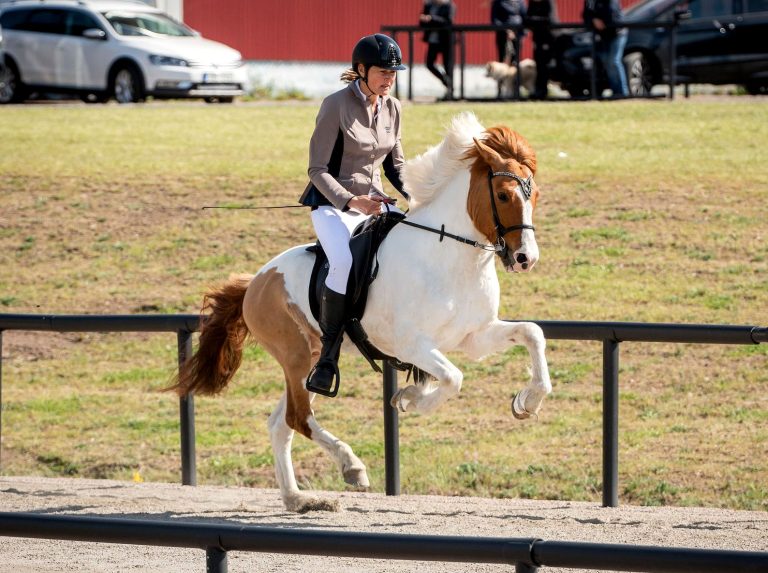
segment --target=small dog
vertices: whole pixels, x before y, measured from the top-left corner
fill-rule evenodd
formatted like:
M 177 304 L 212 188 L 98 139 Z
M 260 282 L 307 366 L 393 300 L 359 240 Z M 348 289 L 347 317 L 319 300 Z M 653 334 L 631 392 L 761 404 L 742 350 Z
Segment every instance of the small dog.
M 486 76 L 500 82 L 502 87 L 501 91 L 501 95 L 505 97 L 511 97 L 514 93 L 515 82 L 518 69 L 513 65 L 509 65 L 503 62 L 491 61 L 486 64 Z M 535 90 L 536 73 L 537 73 L 535 60 L 528 58 L 520 61 L 520 85 L 530 96 Z

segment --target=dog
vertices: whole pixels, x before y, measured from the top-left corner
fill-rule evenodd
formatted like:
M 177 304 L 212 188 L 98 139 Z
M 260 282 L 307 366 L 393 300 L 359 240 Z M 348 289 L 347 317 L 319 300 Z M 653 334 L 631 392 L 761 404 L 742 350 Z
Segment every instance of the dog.
M 486 63 L 486 76 L 495 80 L 501 84 L 501 97 L 511 97 L 514 93 L 516 78 L 518 70 L 514 65 L 510 65 L 502 62 L 493 61 Z M 529 96 L 535 91 L 536 72 L 537 73 L 535 61 L 529 58 L 521 60 L 519 65 L 520 71 L 520 85 Z

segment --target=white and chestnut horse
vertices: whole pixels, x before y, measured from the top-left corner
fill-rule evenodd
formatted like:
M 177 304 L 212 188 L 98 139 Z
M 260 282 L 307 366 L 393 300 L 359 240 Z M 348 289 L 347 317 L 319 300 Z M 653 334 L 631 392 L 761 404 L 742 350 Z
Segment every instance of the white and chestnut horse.
M 524 138 L 504 125 L 485 130 L 471 112 L 455 117 L 443 142 L 406 164 L 403 181 L 410 196 L 408 217 L 391 231 L 378 252 L 379 272 L 369 291 L 369 303 L 361 322 L 371 341 L 382 352 L 414 365 L 435 379 L 417 381 L 397 391 L 391 405 L 403 412 L 431 412 L 460 391 L 464 374 L 446 357 L 446 352 L 461 351 L 474 360 L 515 345 L 525 345 L 532 359 L 531 382 L 511 400 L 514 417 L 525 418 L 537 413 L 551 386 L 545 355 L 545 340 L 541 329 L 533 323 L 500 321 L 498 317 L 500 289 L 493 257 L 498 253 L 507 272 L 529 271 L 539 259 L 532 218 L 539 191 L 533 179 L 536 169 L 535 153 Z M 306 377 L 321 351 L 320 329 L 311 312 L 308 286 L 315 256 L 303 245 L 287 250 L 265 265 L 255 276 L 232 276 L 226 284 L 206 294 L 198 350 L 181 370 L 175 390 L 182 394 L 218 394 L 230 381 L 241 363 L 242 349 L 248 338 L 264 347 L 282 366 L 287 387 L 268 423 L 275 460 L 276 476 L 286 508 L 296 511 L 337 508 L 333 502 L 299 490 L 292 465 L 291 446 L 295 431 L 316 442 L 336 460 L 346 483 L 363 489 L 369 486 L 366 468 L 350 447 L 319 425 L 311 405 L 316 396 L 305 389 Z

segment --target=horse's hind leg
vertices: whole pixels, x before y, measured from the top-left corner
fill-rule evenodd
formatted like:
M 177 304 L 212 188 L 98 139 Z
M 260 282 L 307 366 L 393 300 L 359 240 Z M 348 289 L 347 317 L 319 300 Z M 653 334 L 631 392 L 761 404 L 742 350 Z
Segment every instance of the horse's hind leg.
M 519 419 L 525 419 L 537 414 L 545 397 L 551 392 L 552 388 L 545 353 L 546 341 L 540 327 L 534 323 L 528 322 L 512 322 L 496 321 L 487 328 L 472 335 L 465 343 L 463 349 L 470 356 L 474 358 L 480 358 L 488 354 L 506 349 L 512 344 L 523 345 L 527 348 L 532 360 L 531 369 L 531 379 L 527 386 L 513 398 L 512 405 L 513 415 Z

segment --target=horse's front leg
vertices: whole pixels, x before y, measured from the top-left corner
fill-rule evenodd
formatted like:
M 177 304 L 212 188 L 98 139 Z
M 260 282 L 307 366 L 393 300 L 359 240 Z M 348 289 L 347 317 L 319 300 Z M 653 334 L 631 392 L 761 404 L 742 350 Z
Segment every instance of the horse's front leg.
M 431 384 L 429 380 L 421 380 L 412 385 L 403 388 L 397 391 L 391 400 L 391 405 L 403 412 L 408 411 L 414 411 L 422 413 L 431 413 L 451 397 L 459 393 L 463 378 L 463 373 L 454 365 L 437 349 L 432 341 L 427 339 L 421 339 L 409 346 L 410 351 L 401 358 L 434 377 L 437 381 Z
M 512 345 L 525 345 L 532 359 L 531 380 L 525 388 L 513 397 L 512 404 L 513 415 L 519 419 L 525 419 L 537 414 L 546 395 L 550 393 L 552 389 L 545 353 L 546 341 L 541 328 L 533 322 L 507 322 L 496 320 L 484 329 L 472 334 L 461 347 L 471 357 L 477 359 L 492 353 L 502 351 Z

